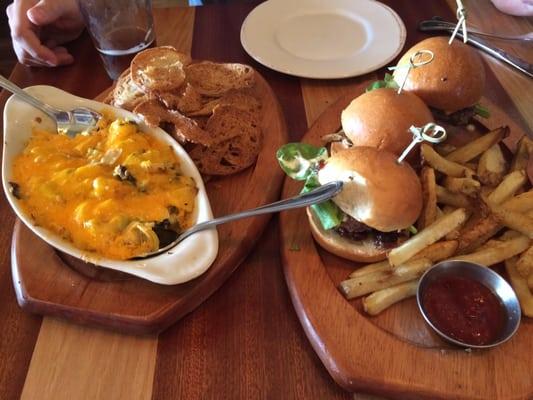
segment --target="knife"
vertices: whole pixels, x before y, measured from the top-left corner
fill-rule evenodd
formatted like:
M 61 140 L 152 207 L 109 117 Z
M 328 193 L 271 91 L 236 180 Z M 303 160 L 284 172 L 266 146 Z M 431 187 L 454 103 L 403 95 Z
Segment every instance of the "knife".
M 517 69 L 529 77 L 533 79 L 533 64 L 530 63 L 516 56 L 511 55 L 499 48 L 492 46 L 485 40 L 480 38 L 469 32 L 468 37 L 468 42 L 479 49 L 496 58 L 508 64 Z M 421 31 L 428 32 L 454 32 L 455 24 L 443 20 L 438 17 L 434 17 L 433 19 L 420 22 L 417 28 Z M 463 37 L 460 31 L 456 35 L 462 39 Z

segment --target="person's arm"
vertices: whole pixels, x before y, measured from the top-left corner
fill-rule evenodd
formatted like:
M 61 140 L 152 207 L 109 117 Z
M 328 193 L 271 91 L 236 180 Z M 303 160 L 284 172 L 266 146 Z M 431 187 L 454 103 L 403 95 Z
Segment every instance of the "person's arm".
M 73 58 L 66 48 L 60 45 L 77 38 L 83 29 L 83 24 L 76 0 L 16 0 L 7 7 L 7 12 L 13 45 L 18 61 L 26 65 L 39 66 L 55 66 L 73 63 Z
M 533 16 L 533 0 L 492 0 L 492 2 L 497 9 L 507 14 L 518 16 Z

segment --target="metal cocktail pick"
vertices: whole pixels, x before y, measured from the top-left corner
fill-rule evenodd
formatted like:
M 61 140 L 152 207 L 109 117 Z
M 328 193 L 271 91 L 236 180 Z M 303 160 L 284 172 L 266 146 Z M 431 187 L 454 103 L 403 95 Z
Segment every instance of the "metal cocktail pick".
M 462 0 L 456 0 L 457 8 L 456 14 L 458 21 L 456 26 L 449 40 L 450 46 L 458 32 L 459 28 L 462 27 L 463 42 L 466 43 L 467 41 L 467 30 L 466 25 L 467 11 L 462 2 Z
M 393 66 L 388 68 L 390 70 L 394 70 L 398 68 L 408 68 L 404 78 L 399 88 L 397 93 L 400 94 L 407 80 L 410 70 L 427 64 L 433 61 L 434 57 L 434 53 L 429 50 L 419 50 L 412 55 L 409 59 L 409 64 Z M 425 55 L 429 55 L 429 59 L 420 59 L 419 61 L 415 61 L 417 57 L 421 58 Z
M 401 163 L 412 149 L 419 143 L 426 141 L 432 143 L 439 143 L 445 140 L 447 135 L 445 129 L 441 126 L 434 123 L 429 123 L 421 127 L 410 126 L 409 130 L 413 135 L 413 139 L 412 141 L 403 152 L 396 162 Z

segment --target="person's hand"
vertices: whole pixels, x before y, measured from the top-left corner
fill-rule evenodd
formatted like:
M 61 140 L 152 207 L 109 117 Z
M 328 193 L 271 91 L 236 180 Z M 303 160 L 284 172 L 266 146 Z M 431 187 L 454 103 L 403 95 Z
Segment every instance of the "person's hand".
M 55 66 L 73 63 L 73 56 L 61 45 L 78 37 L 82 32 L 84 25 L 76 0 L 16 0 L 7 7 L 7 12 L 14 50 L 20 63 L 35 66 Z
M 496 8 L 502 12 L 512 15 L 519 16 L 533 16 L 533 0 L 492 0 L 492 2 Z

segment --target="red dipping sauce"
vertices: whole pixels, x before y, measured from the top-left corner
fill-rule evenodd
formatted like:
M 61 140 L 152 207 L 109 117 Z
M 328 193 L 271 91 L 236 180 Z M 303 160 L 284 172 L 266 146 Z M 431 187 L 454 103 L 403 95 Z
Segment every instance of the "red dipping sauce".
M 422 295 L 421 301 L 427 316 L 436 328 L 448 336 L 466 344 L 477 345 L 486 345 L 495 342 L 504 326 L 506 312 L 502 303 L 489 289 L 482 284 L 474 280 L 462 277 L 444 276 L 428 284 Z

